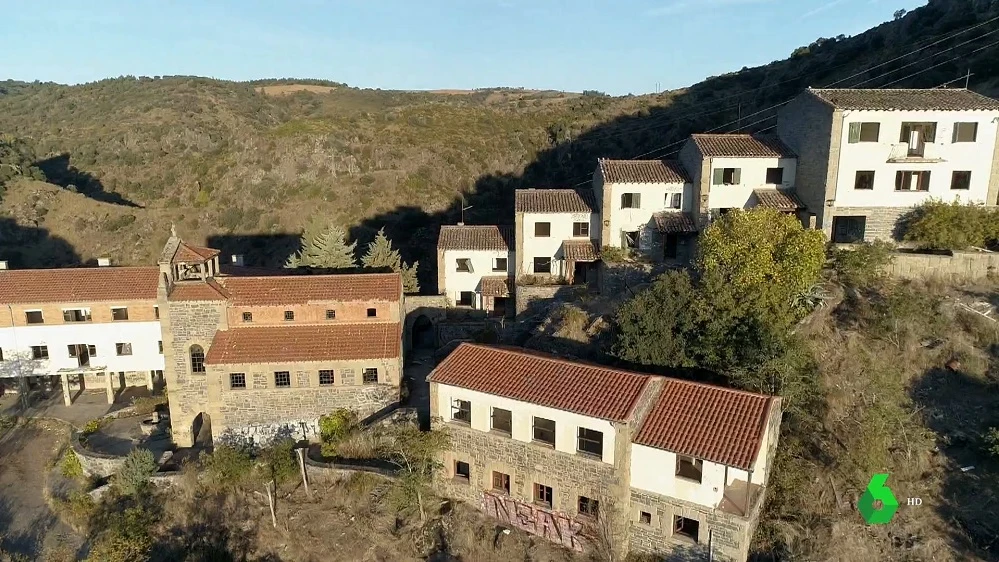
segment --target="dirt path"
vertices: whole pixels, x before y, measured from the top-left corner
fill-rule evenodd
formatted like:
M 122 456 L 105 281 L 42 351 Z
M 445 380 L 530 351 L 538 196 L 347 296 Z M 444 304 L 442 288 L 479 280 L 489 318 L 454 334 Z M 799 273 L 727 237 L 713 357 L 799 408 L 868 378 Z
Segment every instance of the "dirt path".
M 43 489 L 48 465 L 66 437 L 66 430 L 56 425 L 43 422 L 30 422 L 11 430 L 0 439 L 0 547 L 10 552 L 23 554 L 32 559 L 37 559 L 47 546 L 54 546 L 72 537 L 74 533 L 50 511 L 43 497 Z

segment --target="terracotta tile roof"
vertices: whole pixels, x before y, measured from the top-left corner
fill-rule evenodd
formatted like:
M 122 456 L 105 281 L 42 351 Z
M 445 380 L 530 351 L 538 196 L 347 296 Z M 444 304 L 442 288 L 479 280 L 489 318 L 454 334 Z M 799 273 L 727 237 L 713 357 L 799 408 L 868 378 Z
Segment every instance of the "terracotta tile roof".
M 485 250 L 508 251 L 513 247 L 513 228 L 509 226 L 483 225 L 443 225 L 440 230 L 438 241 L 438 250 Z
M 787 191 L 775 189 L 756 189 L 753 192 L 757 200 L 757 206 L 770 208 L 782 211 L 794 211 L 805 208 L 805 205 L 801 202 L 793 191 Z
M 933 89 L 809 89 L 808 92 L 835 107 L 843 109 L 864 110 L 999 110 L 999 101 L 966 89 L 952 88 L 937 88 Z
M 0 304 L 25 303 L 57 303 L 138 300 L 156 300 L 159 271 L 156 267 L 89 267 L 83 268 L 0 270 Z
M 553 356 L 519 349 L 462 343 L 435 368 L 429 380 L 436 383 L 454 386 L 598 418 L 616 421 L 625 421 L 631 416 L 632 410 L 652 376 L 566 361 Z
M 168 300 L 173 301 L 223 301 L 228 299 L 228 293 L 216 282 L 212 278 L 204 282 L 200 281 L 184 281 L 175 283 L 171 291 L 168 296 Z
M 566 260 L 586 262 L 598 261 L 599 257 L 599 250 L 593 240 L 565 240 L 563 243 L 563 255 Z
M 221 254 L 219 250 L 204 247 L 194 246 L 181 241 L 170 263 L 198 263 L 207 261 Z
M 599 159 L 598 164 L 606 183 L 685 183 L 690 181 L 688 175 L 678 160 L 621 160 Z
M 795 157 L 794 152 L 775 136 L 771 135 L 727 134 L 695 134 L 690 137 L 704 157 L 748 157 L 790 158 Z
M 235 305 L 265 305 L 306 304 L 310 302 L 339 302 L 373 300 L 378 301 L 401 301 L 402 292 L 400 276 L 396 273 L 362 273 L 358 274 L 268 276 L 238 276 L 218 278 L 219 285 L 229 294 L 229 300 Z
M 367 323 L 361 324 L 313 325 L 238 328 L 216 332 L 205 359 L 206 363 L 214 365 L 277 362 L 335 361 L 393 358 L 399 357 L 401 353 L 401 332 L 399 323 Z
M 684 233 L 694 233 L 698 231 L 694 219 L 690 213 L 674 211 L 663 211 L 653 214 L 658 230 L 663 233 L 671 233 L 675 234 Z
M 481 278 L 481 293 L 483 296 L 502 297 L 508 297 L 511 293 L 510 289 L 511 285 L 511 279 L 506 276 L 485 276 Z
M 520 213 L 596 213 L 596 204 L 593 192 L 589 189 L 518 189 L 515 193 L 515 212 Z
M 773 397 L 676 379 L 667 379 L 658 397 L 633 442 L 746 470 L 751 469 L 761 444 L 771 408 L 777 400 Z

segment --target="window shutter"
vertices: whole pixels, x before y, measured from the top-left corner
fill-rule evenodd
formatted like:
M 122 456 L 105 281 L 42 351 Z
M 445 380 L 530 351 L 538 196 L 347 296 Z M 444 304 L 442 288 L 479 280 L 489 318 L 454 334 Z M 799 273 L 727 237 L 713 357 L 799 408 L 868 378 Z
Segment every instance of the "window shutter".
M 860 140 L 861 127 L 861 123 L 850 123 L 849 126 L 848 143 L 858 143 Z
M 713 171 L 713 185 L 722 185 L 724 181 L 724 169 L 718 168 Z
M 952 133 L 952 143 L 957 143 L 958 141 L 958 135 L 960 127 L 960 123 L 955 123 Z
M 925 131 L 924 136 L 925 134 L 924 142 L 928 142 L 933 143 L 935 142 L 936 127 L 936 123 L 930 123 L 925 127 Z
M 631 195 L 626 193 L 621 195 L 621 208 L 627 208 L 628 206 L 628 196 Z
M 741 184 L 741 169 L 737 168 L 735 170 L 734 168 L 733 179 L 733 184 L 737 184 L 735 185 Z
M 633 207 L 636 208 L 640 208 L 641 206 L 641 195 L 639 194 L 634 194 L 633 197 Z

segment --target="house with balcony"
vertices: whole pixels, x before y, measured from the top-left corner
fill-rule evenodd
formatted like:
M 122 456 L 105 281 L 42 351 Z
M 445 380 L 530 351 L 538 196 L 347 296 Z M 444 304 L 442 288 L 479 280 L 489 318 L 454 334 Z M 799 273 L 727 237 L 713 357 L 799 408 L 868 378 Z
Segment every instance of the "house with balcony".
M 757 521 L 776 447 L 781 414 L 780 399 L 702 384 L 570 361 L 551 355 L 518 348 L 461 343 L 429 376 L 432 424 L 448 429 L 452 445 L 442 456 L 443 471 L 437 483 L 441 493 L 479 507 L 494 518 L 576 550 L 592 548 L 596 536 L 608 530 L 625 541 L 629 550 L 667 555 L 678 548 L 709 552 L 713 560 L 745 560 Z
M 694 207 L 693 187 L 687 173 L 678 160 L 623 160 L 599 159 L 593 178 L 593 191 L 601 212 L 600 245 L 636 250 L 656 261 L 669 260 L 687 261 L 692 257 L 694 241 L 697 232 L 692 215 Z
M 712 219 L 733 209 L 747 209 L 759 206 L 774 208 L 782 212 L 798 215 L 806 206 L 796 196 L 795 183 L 798 159 L 795 152 L 775 136 L 758 134 L 693 134 L 686 142 L 679 152 L 679 160 L 691 178 L 693 195 L 692 209 L 699 229 L 703 229 Z
M 162 381 L 165 362 L 163 353 L 159 307 L 156 298 L 158 269 L 154 267 L 94 267 L 12 270 L 3 262 L 0 275 L 0 383 L 9 388 L 16 388 L 32 380 L 48 378 L 61 382 L 66 405 L 71 405 L 75 389 L 105 389 L 109 404 L 126 386 L 144 386 L 152 390 L 154 385 Z
M 532 283 L 559 283 L 582 284 L 594 281 L 597 274 L 596 263 L 599 259 L 600 214 L 592 189 L 517 189 L 515 196 L 515 277 L 517 284 L 528 280 Z
M 514 251 L 513 226 L 459 225 L 442 225 L 438 239 L 437 254 L 438 287 L 440 294 L 447 296 L 449 305 L 487 311 L 490 315 L 505 316 L 513 312 Z
M 900 219 L 914 207 L 930 199 L 996 205 L 999 194 L 999 102 L 966 89 L 809 89 L 784 106 L 778 114 L 777 130 L 782 140 L 799 155 L 797 193 L 815 219 L 815 223 L 835 242 L 844 243 L 901 238 Z

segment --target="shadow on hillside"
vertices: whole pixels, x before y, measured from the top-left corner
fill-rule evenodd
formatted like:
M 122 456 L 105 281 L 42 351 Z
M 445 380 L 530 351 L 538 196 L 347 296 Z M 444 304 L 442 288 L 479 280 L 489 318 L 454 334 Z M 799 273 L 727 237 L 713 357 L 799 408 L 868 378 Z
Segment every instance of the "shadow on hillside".
M 33 268 L 62 267 L 83 265 L 82 259 L 71 244 L 62 238 L 52 236 L 46 228 L 21 226 L 9 218 L 0 218 L 0 260 L 7 261 L 10 268 Z
M 999 551 L 999 519 L 996 515 L 999 504 L 999 458 L 988 455 L 985 437 L 991 427 L 999 427 L 999 386 L 982 378 L 972 376 L 964 372 L 936 368 L 928 371 L 912 387 L 911 396 L 922 412 L 924 423 L 939 436 L 938 446 L 946 461 L 946 476 L 942 488 L 942 497 L 935 498 L 941 517 L 952 524 L 949 537 L 951 549 L 956 552 L 977 552 L 983 559 L 994 559 Z M 993 348 L 990 352 L 990 371 L 994 370 L 999 359 L 999 350 Z M 906 509 L 905 499 L 900 497 L 902 509 Z
M 71 154 L 63 153 L 40 160 L 34 164 L 45 174 L 47 181 L 69 190 L 80 193 L 91 199 L 102 202 L 136 208 L 141 208 L 141 206 L 123 197 L 118 193 L 106 191 L 101 181 L 91 173 L 83 171 L 71 165 Z
M 296 233 L 273 233 L 271 234 L 219 234 L 209 236 L 206 242 L 207 246 L 222 251 L 222 264 L 231 264 L 230 256 L 242 255 L 246 266 L 265 268 L 282 268 L 289 257 L 300 249 L 300 235 Z

